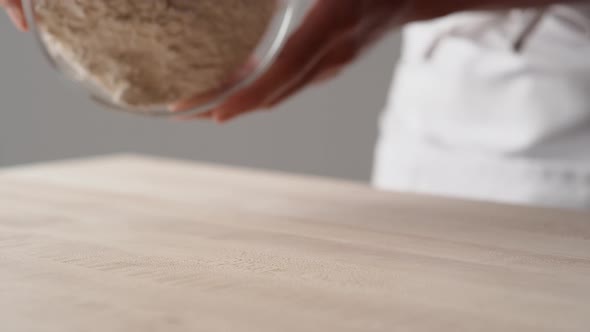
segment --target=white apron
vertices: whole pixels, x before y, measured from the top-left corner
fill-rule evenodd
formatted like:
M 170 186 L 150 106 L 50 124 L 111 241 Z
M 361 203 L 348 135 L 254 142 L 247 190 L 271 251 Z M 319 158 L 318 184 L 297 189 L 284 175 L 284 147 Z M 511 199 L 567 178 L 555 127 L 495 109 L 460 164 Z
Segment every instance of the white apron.
M 406 29 L 403 55 L 397 70 L 388 107 L 382 119 L 381 134 L 377 148 L 374 178 L 375 185 L 382 189 L 425 193 L 463 198 L 520 204 L 582 208 L 590 208 L 590 5 L 561 5 L 539 10 L 518 10 L 484 13 L 476 12 L 457 14 L 430 22 L 411 24 Z

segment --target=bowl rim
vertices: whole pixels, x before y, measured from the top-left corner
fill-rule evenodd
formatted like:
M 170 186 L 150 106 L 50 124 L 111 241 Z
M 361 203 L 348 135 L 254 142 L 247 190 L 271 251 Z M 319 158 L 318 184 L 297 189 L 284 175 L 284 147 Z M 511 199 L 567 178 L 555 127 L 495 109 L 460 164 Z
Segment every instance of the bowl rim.
M 125 107 L 112 102 L 100 91 L 89 83 L 75 79 L 66 69 L 59 65 L 55 58 L 51 55 L 46 44 L 43 40 L 42 34 L 36 22 L 34 11 L 34 0 L 23 0 L 25 13 L 35 40 L 44 57 L 56 72 L 89 95 L 90 99 L 102 106 L 114 111 L 154 117 L 190 117 L 216 108 L 222 105 L 227 99 L 251 85 L 264 75 L 274 63 L 287 41 L 295 20 L 295 14 L 297 7 L 297 0 L 276 0 L 277 6 L 276 12 L 258 46 L 253 50 L 252 54 L 263 52 L 262 57 L 257 57 L 255 67 L 248 75 L 217 93 L 209 100 L 188 110 L 173 112 L 169 110 L 169 105 L 159 105 L 147 108 Z M 265 43 L 269 46 L 264 47 Z

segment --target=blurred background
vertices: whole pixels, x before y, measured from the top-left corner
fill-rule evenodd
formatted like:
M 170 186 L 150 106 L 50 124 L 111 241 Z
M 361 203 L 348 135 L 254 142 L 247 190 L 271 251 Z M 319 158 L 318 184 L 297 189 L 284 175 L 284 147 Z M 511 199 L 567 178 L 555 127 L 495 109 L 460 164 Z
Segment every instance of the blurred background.
M 399 52 L 399 36 L 393 35 L 335 81 L 307 91 L 274 111 L 251 115 L 225 125 L 195 122 L 182 123 L 116 113 L 100 108 L 52 71 L 42 57 L 32 36 L 17 32 L 3 17 L 0 21 L 0 38 L 2 45 L 0 68 L 0 166 L 67 158 L 124 152 L 134 152 L 194 160 L 325 176 L 367 182 L 370 178 L 378 118 L 385 103 L 394 65 Z

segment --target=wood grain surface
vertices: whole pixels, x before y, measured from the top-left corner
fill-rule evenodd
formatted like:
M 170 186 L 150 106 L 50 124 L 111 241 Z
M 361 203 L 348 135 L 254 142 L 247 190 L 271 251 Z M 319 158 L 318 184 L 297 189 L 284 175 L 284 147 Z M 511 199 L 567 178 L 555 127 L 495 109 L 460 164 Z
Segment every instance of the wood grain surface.
M 577 331 L 590 332 L 590 214 L 525 208 L 376 192 L 357 184 L 132 156 L 119 156 L 0 170 L 0 332 L 38 332 L 251 331 L 287 332 L 296 331 Z

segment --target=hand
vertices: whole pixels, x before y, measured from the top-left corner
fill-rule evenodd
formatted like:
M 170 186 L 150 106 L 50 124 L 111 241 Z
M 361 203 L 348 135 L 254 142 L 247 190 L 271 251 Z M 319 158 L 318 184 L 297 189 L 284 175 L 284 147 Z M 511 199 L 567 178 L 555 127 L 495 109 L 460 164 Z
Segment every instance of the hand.
M 13 22 L 20 30 L 24 31 L 28 30 L 28 26 L 24 12 L 23 6 L 22 4 L 22 0 L 0 0 L 0 4 L 6 11 L 9 16 Z
M 261 109 L 269 108 L 284 101 L 312 83 L 332 78 L 357 58 L 367 47 L 380 38 L 390 29 L 405 23 L 410 14 L 406 12 L 408 0 L 316 0 L 316 3 L 300 27 L 289 40 L 276 61 L 262 78 L 232 97 L 216 109 L 198 116 L 196 118 L 212 118 L 222 123 L 237 116 Z M 203 95 L 193 99 L 184 101 L 172 106 L 172 111 L 188 110 L 202 102 Z

